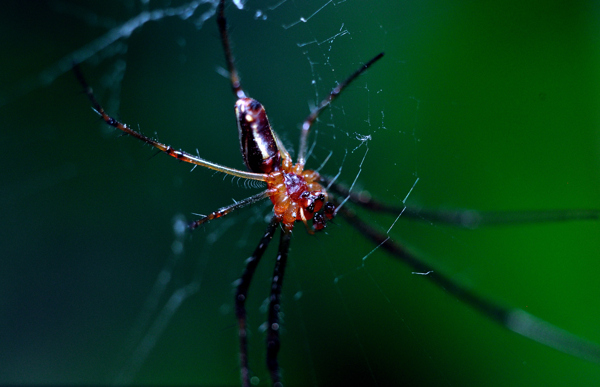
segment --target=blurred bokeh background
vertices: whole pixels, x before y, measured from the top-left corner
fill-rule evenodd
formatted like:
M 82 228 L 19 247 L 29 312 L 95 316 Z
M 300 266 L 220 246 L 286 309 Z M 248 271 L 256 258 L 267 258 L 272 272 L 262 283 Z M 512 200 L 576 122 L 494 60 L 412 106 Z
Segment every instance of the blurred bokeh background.
M 229 166 L 242 168 L 228 80 L 219 74 L 224 62 L 212 3 L 201 4 L 188 19 L 162 12 L 177 9 L 186 1 L 61 1 L 27 2 L 7 1 L 0 6 L 0 130 L 2 170 L 0 241 L 0 384 L 86 384 L 235 385 L 239 383 L 237 329 L 233 311 L 233 285 L 266 226 L 269 206 L 257 205 L 211 223 L 187 236 L 173 233 L 178 218 L 189 220 L 259 191 L 239 181 L 181 164 L 109 129 L 98 120 L 69 69 L 71 62 L 84 59 L 82 68 L 102 104 L 112 114 L 167 143 Z M 228 0 L 226 9 L 234 51 L 245 90 L 264 104 L 274 127 L 291 150 L 297 147 L 298 126 L 314 105 L 337 83 L 377 53 L 384 50 L 387 56 L 347 89 L 316 125 L 310 166 L 316 168 L 329 158 L 321 171 L 366 191 L 382 200 L 431 208 L 497 210 L 600 208 L 600 6 L 593 2 L 437 2 L 248 0 L 241 10 Z M 284 288 L 284 323 L 280 361 L 286 385 L 598 385 L 600 366 L 559 352 L 502 329 L 374 246 L 339 218 L 323 233 L 310 237 L 301 226 L 295 229 Z M 600 223 L 596 222 L 506 226 L 467 231 L 430 222 L 408 222 L 400 217 L 389 236 L 410 246 L 427 262 L 477 293 L 523 310 L 599 345 Z M 255 278 L 248 305 L 252 370 L 261 386 L 270 383 L 264 364 L 264 306 L 276 250 L 274 242 Z M 386 232 L 398 216 L 363 214 L 367 221 Z M 159 20 L 142 23 L 146 15 Z

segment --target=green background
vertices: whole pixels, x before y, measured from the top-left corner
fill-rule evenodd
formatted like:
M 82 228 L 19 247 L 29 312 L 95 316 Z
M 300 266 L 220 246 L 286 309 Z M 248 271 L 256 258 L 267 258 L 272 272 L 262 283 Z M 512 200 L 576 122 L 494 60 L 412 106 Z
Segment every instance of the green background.
M 0 384 L 107 384 L 115 381 L 145 384 L 234 385 L 239 383 L 237 333 L 233 309 L 233 285 L 264 229 L 269 206 L 255 206 L 214 222 L 188 236 L 177 238 L 172 231 L 175 217 L 208 212 L 257 192 L 241 182 L 175 162 L 130 139 L 119 137 L 99 122 L 73 76 L 59 69 L 74 53 L 142 12 L 143 3 L 100 2 L 3 2 L 0 11 L 0 129 L 2 171 L 0 252 Z M 410 2 L 349 0 L 344 2 L 286 1 L 249 1 L 244 11 L 227 4 L 235 55 L 245 90 L 266 105 L 271 122 L 290 149 L 296 149 L 298 124 L 333 85 L 381 50 L 387 55 L 347 90 L 316 126 L 316 146 L 308 164 L 316 168 L 332 153 L 322 172 L 335 175 L 341 168 L 340 181 L 350 184 L 361 170 L 356 184 L 381 200 L 400 203 L 414 186 L 407 203 L 432 208 L 469 208 L 485 210 L 600 208 L 600 7 L 594 2 Z M 499 327 L 380 250 L 368 255 L 375 248 L 340 219 L 319 235 L 310 236 L 300 227 L 295 228 L 284 290 L 284 324 L 280 361 L 286 385 L 598 385 L 600 366 L 555 351 Z M 191 20 L 174 17 L 147 24 L 88 59 L 82 66 L 99 99 L 112 114 L 167 143 L 229 166 L 242 168 L 228 82 L 215 71 L 225 65 L 214 17 L 198 29 Z M 408 244 L 435 267 L 480 294 L 521 309 L 599 344 L 600 223 L 596 222 L 512 226 L 466 231 L 438 224 L 406 222 L 401 218 L 389 235 Z M 264 362 L 263 308 L 276 249 L 268 250 L 253 285 L 248 305 L 252 370 L 262 384 L 269 384 Z M 160 313 L 188 282 L 197 287 L 166 320 Z M 364 214 L 369 222 L 387 231 L 396 217 Z M 152 344 L 146 352 L 128 340 L 145 336 L 149 324 Z M 167 271 L 170 279 L 162 294 L 153 298 L 152 287 Z M 150 1 L 149 10 L 164 8 L 166 3 Z M 195 16 L 211 9 L 205 4 Z

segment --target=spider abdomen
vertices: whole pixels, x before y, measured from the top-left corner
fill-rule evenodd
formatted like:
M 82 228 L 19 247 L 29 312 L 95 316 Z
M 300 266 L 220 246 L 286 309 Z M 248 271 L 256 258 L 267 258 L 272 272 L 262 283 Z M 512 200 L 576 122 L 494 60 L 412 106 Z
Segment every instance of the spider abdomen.
M 239 134 L 241 152 L 247 167 L 250 171 L 258 173 L 269 173 L 280 170 L 281 164 L 281 155 L 277 145 L 276 139 L 269 122 L 264 107 L 259 102 L 251 98 L 239 98 L 235 105 L 235 109 Z

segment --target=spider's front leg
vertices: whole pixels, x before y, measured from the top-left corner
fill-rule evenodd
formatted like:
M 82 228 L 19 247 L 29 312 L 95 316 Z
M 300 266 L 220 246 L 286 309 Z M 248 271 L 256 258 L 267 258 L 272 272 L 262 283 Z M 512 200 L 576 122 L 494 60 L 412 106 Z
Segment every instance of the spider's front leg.
M 375 244 L 385 250 L 394 258 L 409 266 L 416 272 L 428 273 L 424 277 L 465 303 L 489 319 L 499 324 L 503 327 L 539 343 L 576 357 L 600 364 L 600 346 L 585 339 L 576 336 L 519 308 L 511 308 L 476 293 L 466 286 L 437 270 L 401 244 L 394 241 L 385 233 L 378 230 L 364 221 L 353 211 L 345 207 L 339 207 L 338 211 L 345 220 L 360 233 L 370 239 Z
M 348 187 L 334 181 L 329 177 L 322 177 L 322 182 L 335 194 L 345 198 L 351 202 L 369 210 L 394 215 L 402 213 L 402 217 L 419 221 L 429 221 L 463 228 L 472 229 L 487 226 L 494 226 L 574 221 L 593 220 L 600 220 L 600 210 L 596 209 L 537 210 L 521 211 L 481 211 L 469 209 L 448 210 L 430 209 L 412 206 L 407 206 L 404 202 L 386 203 L 373 198 L 367 191 L 357 192 L 351 191 Z

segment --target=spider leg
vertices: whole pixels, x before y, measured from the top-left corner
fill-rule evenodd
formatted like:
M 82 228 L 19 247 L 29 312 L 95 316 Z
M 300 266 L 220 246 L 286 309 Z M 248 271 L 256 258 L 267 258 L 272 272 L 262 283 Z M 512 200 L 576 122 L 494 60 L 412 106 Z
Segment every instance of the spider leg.
M 273 217 L 258 245 L 252 255 L 246 260 L 246 266 L 242 275 L 239 280 L 236 291 L 235 303 L 236 311 L 236 316 L 238 320 L 239 328 L 240 350 L 240 362 L 242 385 L 244 387 L 250 387 L 248 359 L 248 354 L 245 301 L 247 297 L 247 293 L 255 271 L 264 253 L 273 237 L 279 222 L 277 218 Z
M 234 64 L 234 60 L 227 31 L 227 22 L 224 13 L 224 0 L 220 0 L 217 13 L 217 22 L 219 29 L 222 44 L 224 51 L 230 78 L 232 90 L 238 99 L 247 97 L 246 95 L 241 87 L 239 76 Z
M 264 199 L 268 197 L 268 190 L 239 201 L 227 206 L 221 208 L 200 219 L 190 223 L 188 227 L 193 230 L 202 224 L 211 220 L 219 218 L 224 216 L 228 214 L 237 209 L 247 206 L 256 202 Z
M 216 171 L 243 178 L 260 181 L 265 181 L 267 176 L 266 174 L 255 173 L 239 170 L 214 163 L 184 151 L 176 150 L 170 146 L 157 141 L 134 130 L 129 126 L 108 115 L 96 99 L 91 88 L 87 83 L 78 65 L 74 65 L 73 70 L 79 82 L 83 88 L 91 103 L 94 109 L 108 125 L 120 130 L 126 134 L 138 139 L 181 161 L 205 167 Z
M 408 207 L 405 212 L 409 217 L 419 220 L 434 221 L 470 229 L 475 229 L 480 227 L 493 226 L 512 224 L 545 223 L 584 220 L 596 220 L 600 219 L 600 210 L 590 209 L 560 210 L 540 210 L 518 211 L 487 211 L 465 210 L 431 210 L 412 207 Z
M 352 192 L 344 185 L 334 182 L 330 178 L 322 177 L 322 181 L 327 185 L 327 189 L 343 197 L 356 204 L 373 211 L 387 213 L 396 215 L 402 213 L 402 217 L 422 221 L 436 222 L 469 229 L 475 229 L 480 227 L 513 224 L 539 223 L 584 220 L 600 220 L 600 209 L 550 210 L 508 211 L 448 210 L 433 210 L 406 206 L 402 203 L 395 205 L 381 202 L 371 197 L 367 192 Z
M 381 52 L 362 66 L 341 83 L 336 86 L 325 99 L 321 101 L 319 105 L 308 116 L 303 123 L 301 131 L 298 159 L 297 163 L 303 166 L 305 165 L 305 161 L 307 146 L 307 139 L 312 125 L 319 115 L 343 90 L 346 87 L 372 65 L 384 56 L 384 52 Z
M 472 291 L 459 283 L 453 281 L 433 268 L 403 246 L 393 241 L 388 235 L 377 230 L 363 221 L 352 211 L 345 207 L 341 207 L 338 212 L 358 231 L 370 239 L 376 244 L 388 252 L 395 258 L 419 272 L 429 273 L 425 277 L 434 283 L 470 306 L 483 315 L 507 329 L 546 346 L 591 362 L 600 363 L 600 346 L 581 338 L 517 308 L 508 308 L 476 294 Z
M 279 320 L 279 313 L 281 309 L 280 303 L 281 299 L 282 284 L 286 266 L 291 236 L 291 231 L 287 230 L 283 230 L 281 235 L 278 253 L 272 279 L 271 291 L 268 318 L 267 341 L 267 366 L 271 374 L 271 378 L 273 386 L 281 386 L 281 377 L 277 357 L 280 347 L 279 331 L 280 327 Z

